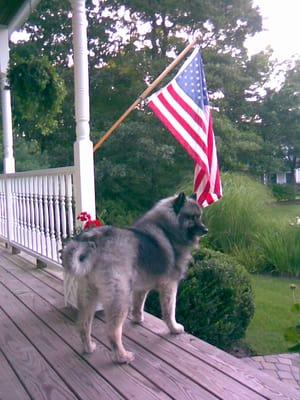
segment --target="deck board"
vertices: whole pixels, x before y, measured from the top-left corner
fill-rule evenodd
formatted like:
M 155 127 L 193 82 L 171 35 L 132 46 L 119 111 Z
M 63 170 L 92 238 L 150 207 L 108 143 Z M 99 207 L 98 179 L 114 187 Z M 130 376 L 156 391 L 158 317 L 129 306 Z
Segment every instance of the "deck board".
M 117 399 L 122 398 L 110 385 L 91 368 L 85 363 L 83 363 L 81 357 L 74 352 L 70 351 L 68 344 L 62 341 L 60 337 L 58 336 L 44 324 L 21 302 L 6 288 L 2 285 L 0 292 L 0 302 L 1 306 L 11 319 L 15 321 L 17 326 L 30 341 L 33 346 L 56 372 L 59 376 L 63 378 L 68 387 L 73 389 L 82 398 L 97 398 L 97 395 L 106 400 Z M 43 375 L 43 371 L 42 366 L 38 364 L 35 358 L 25 372 L 36 367 L 36 370 L 33 370 L 34 376 Z M 50 382 L 55 386 L 55 378 Z M 24 296 L 31 296 L 31 294 L 24 294 Z M 59 398 L 56 395 L 53 399 Z M 13 355 L 16 357 L 18 352 Z M 11 347 L 14 347 L 12 342 Z
M 21 383 L 17 375 L 5 357 L 2 351 L 0 349 L 0 399 L 13 400 L 30 400 L 29 394 L 27 392 L 25 388 Z
M 195 399 L 212 400 L 217 398 L 201 387 L 193 382 L 183 378 L 181 374 L 167 364 L 154 357 L 149 353 L 136 345 L 135 343 L 125 339 L 125 344 L 131 350 L 136 353 L 136 359 L 131 367 L 127 366 L 114 366 L 114 368 L 107 369 L 105 364 L 101 367 L 101 362 L 103 365 L 103 352 L 107 353 L 105 358 L 109 364 L 111 358 L 105 332 L 105 326 L 102 321 L 96 320 L 94 326 L 94 338 L 97 342 L 97 351 L 91 356 L 86 357 L 93 367 L 98 369 L 99 373 L 104 373 L 106 378 L 113 383 L 117 380 L 118 389 L 125 393 L 130 399 L 135 397 L 139 399 L 155 398 L 147 393 L 141 390 L 140 386 L 144 381 L 148 391 L 154 383 L 156 399 L 171 398 L 158 388 L 166 389 L 168 386 L 168 391 L 172 393 L 172 398 L 185 399 Z M 73 324 L 66 322 L 63 330 L 61 320 L 67 321 L 56 312 L 51 305 L 44 300 L 45 298 L 61 310 L 67 316 L 74 320 L 76 315 L 72 311 L 64 310 L 63 304 L 64 304 L 62 295 L 56 292 L 41 281 L 36 282 L 36 278 L 25 272 L 11 266 L 11 272 L 17 274 L 28 285 L 38 290 L 43 298 L 37 298 L 35 295 L 35 301 L 25 290 L 26 286 L 22 287 L 23 294 L 20 295 L 23 300 L 28 307 L 40 316 L 61 336 L 75 349 L 81 349 L 79 336 Z M 22 283 L 9 278 L 9 273 L 2 272 L 2 279 L 6 285 L 12 290 L 20 290 Z M 127 372 L 125 377 L 117 373 L 119 369 Z M 147 379 L 144 377 L 150 377 L 153 384 Z M 115 379 L 109 375 L 112 371 Z M 135 381 L 130 377 L 134 373 Z M 140 369 L 144 375 L 138 374 Z
M 10 362 L 14 370 L 32 398 L 44 400 L 47 399 L 75 399 L 75 397 L 60 378 L 53 370 L 27 338 L 21 332 L 4 312 L 0 309 L 0 316 L 1 336 L 0 338 L 1 348 L 6 357 Z M 4 299 L 7 300 L 4 296 L 1 296 L 1 304 Z M 1 287 L 1 294 L 4 292 Z M 10 397 L 12 393 L 8 393 Z
M 110 351 L 99 340 L 96 345 L 98 345 L 97 352 L 90 356 L 83 356 L 84 359 L 107 380 L 130 398 L 139 395 L 138 398 L 149 399 L 169 399 L 170 397 L 161 392 L 138 372 L 126 366 L 121 366 L 115 365 L 115 368 L 110 368 L 111 364 L 111 358 Z M 30 295 L 25 294 L 20 296 L 25 305 L 43 320 L 47 326 L 51 326 L 55 333 L 61 337 L 75 351 L 81 350 L 81 345 L 77 331 L 74 324 L 67 319 L 42 298 L 35 294 Z
M 62 281 L 47 272 L 39 270 L 20 256 L 11 256 L 8 251 L 0 247 L 0 362 L 3 360 L 0 370 L 14 385 L 16 393 L 13 397 L 10 387 L 2 385 L 0 392 L 0 400 L 21 399 L 80 399 L 89 400 L 100 399 L 193 400 L 212 400 L 217 399 L 232 400 L 273 399 L 282 400 L 299 399 L 299 392 L 249 366 L 228 354 L 190 335 L 173 336 L 168 334 L 162 321 L 147 314 L 144 326 L 136 326 L 128 320 L 125 325 L 124 334 L 125 347 L 135 352 L 136 358 L 131 365 L 120 366 L 112 363 L 108 342 L 105 333 L 105 323 L 102 313 L 97 313 L 93 328 L 93 336 L 97 343 L 97 351 L 88 357 L 81 354 L 81 345 L 75 325 L 76 311 L 64 307 Z M 30 364 L 34 364 L 29 373 L 28 369 Z

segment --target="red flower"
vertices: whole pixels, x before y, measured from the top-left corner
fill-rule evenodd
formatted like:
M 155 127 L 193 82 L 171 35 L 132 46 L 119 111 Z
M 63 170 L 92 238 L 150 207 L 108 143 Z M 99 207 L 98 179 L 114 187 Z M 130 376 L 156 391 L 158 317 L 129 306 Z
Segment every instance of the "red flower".
M 97 218 L 94 220 L 91 219 L 91 215 L 86 212 L 81 212 L 77 217 L 77 219 L 83 222 L 85 222 L 83 226 L 84 231 L 85 230 L 90 229 L 94 227 L 99 227 L 103 226 L 103 223 Z
M 96 227 L 101 227 L 103 225 L 100 221 L 99 219 L 94 219 L 96 220 L 89 220 L 85 223 L 83 229 L 84 227 L 84 230 L 90 229 Z
M 91 218 L 90 214 L 89 214 L 86 212 L 81 212 L 79 216 L 77 216 L 77 220 L 78 219 L 81 221 L 87 221 L 91 220 Z

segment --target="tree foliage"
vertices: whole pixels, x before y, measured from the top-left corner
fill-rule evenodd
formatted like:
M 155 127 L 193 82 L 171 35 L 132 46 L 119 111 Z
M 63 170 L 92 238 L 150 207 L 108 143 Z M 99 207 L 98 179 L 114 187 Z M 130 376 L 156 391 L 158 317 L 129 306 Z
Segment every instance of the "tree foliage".
M 51 134 L 53 130 L 57 127 L 57 118 L 60 112 L 66 94 L 66 90 L 64 82 L 57 73 L 55 69 L 46 58 L 34 58 L 30 57 L 26 60 L 22 59 L 10 66 L 9 80 L 13 93 L 13 99 L 15 126 L 22 135 L 25 131 L 27 140 L 36 139 L 41 140 L 42 137 Z
M 90 62 L 91 132 L 93 141 L 97 141 L 155 77 L 160 73 L 185 46 L 187 37 L 197 32 L 200 36 L 207 81 L 214 113 L 215 131 L 222 170 L 239 170 L 261 173 L 267 166 L 280 158 L 278 147 L 278 135 L 267 131 L 268 101 L 260 96 L 260 89 L 266 82 L 274 66 L 270 61 L 270 51 L 261 53 L 249 59 L 244 44 L 246 37 L 261 30 L 261 16 L 250 0 L 221 0 L 215 1 L 201 0 L 182 2 L 175 0 L 159 1 L 155 0 L 99 1 L 87 0 L 89 58 Z M 143 211 L 155 200 L 174 191 L 179 182 L 187 176 L 192 177 L 192 162 L 180 147 L 146 108 L 140 107 L 104 145 L 95 156 L 97 196 L 101 209 L 113 209 L 112 204 L 129 215 Z M 16 58 L 46 56 L 67 85 L 67 94 L 62 106 L 62 113 L 51 130 L 51 135 L 39 137 L 42 150 L 53 166 L 67 165 L 72 162 L 72 145 L 75 139 L 72 74 L 71 17 L 70 6 L 67 0 L 44 0 L 25 27 L 32 40 L 15 45 L 12 52 Z M 35 129 L 24 129 L 24 136 L 30 140 Z M 262 105 L 266 111 L 262 112 Z
M 298 161 L 300 157 L 300 70 L 300 60 L 298 60 L 292 68 L 287 71 L 285 81 L 280 90 L 267 93 L 263 101 L 261 109 L 261 128 L 265 142 L 273 143 L 274 152 L 279 160 L 280 159 L 287 170 L 292 171 L 298 166 Z

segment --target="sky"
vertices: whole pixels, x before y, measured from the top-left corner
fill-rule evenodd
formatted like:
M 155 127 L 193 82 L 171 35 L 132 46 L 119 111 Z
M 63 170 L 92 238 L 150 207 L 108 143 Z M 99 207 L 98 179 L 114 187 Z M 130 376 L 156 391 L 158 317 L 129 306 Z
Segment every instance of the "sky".
M 253 54 L 263 49 L 269 45 L 273 48 L 275 57 L 280 61 L 283 61 L 292 58 L 293 54 L 298 54 L 300 58 L 300 0 L 254 0 L 252 3 L 260 8 L 263 19 L 263 27 L 264 31 L 258 34 L 246 42 L 250 54 Z

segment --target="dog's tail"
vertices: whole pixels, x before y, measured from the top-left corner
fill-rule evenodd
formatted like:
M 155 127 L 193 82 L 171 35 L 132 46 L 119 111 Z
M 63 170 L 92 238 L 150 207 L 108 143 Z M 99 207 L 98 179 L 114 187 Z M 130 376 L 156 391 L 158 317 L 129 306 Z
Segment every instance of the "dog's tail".
M 79 278 L 86 275 L 92 270 L 93 266 L 92 259 L 93 259 L 92 254 L 96 251 L 96 246 L 95 242 L 91 241 L 78 241 L 73 239 L 69 241 L 63 249 L 61 254 L 63 267 L 69 273 Z

